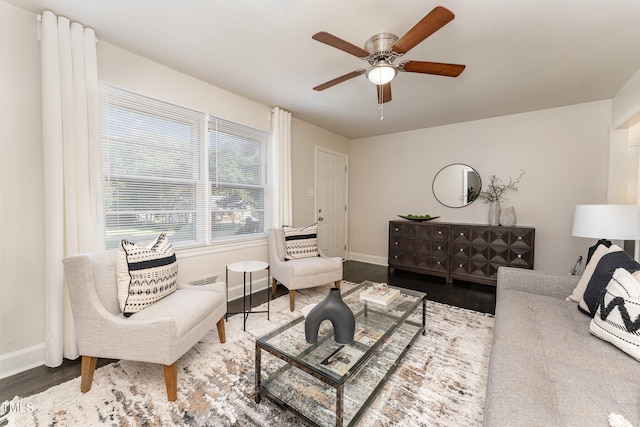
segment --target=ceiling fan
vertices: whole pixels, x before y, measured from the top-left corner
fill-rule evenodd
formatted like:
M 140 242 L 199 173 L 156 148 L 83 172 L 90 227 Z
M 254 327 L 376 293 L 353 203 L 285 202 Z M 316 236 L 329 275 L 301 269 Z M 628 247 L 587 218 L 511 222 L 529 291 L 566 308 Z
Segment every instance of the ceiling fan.
M 403 61 L 394 65 L 395 60 L 405 54 L 414 47 L 454 19 L 455 15 L 447 9 L 441 6 L 437 6 L 400 38 L 390 33 L 379 33 L 369 38 L 366 42 L 363 49 L 327 32 L 320 32 L 313 35 L 313 39 L 346 52 L 370 63 L 370 68 L 353 71 L 314 87 L 315 91 L 322 91 L 333 86 L 363 74 L 367 76 L 368 80 L 377 86 L 378 103 L 382 104 L 391 101 L 391 82 L 398 72 L 409 72 L 456 77 L 465 69 L 466 65 L 418 61 Z

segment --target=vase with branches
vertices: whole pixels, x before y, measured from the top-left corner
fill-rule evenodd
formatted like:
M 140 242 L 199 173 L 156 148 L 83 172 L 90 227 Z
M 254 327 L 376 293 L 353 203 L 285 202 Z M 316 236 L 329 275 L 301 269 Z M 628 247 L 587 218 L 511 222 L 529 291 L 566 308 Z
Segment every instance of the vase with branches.
M 517 191 L 521 178 L 527 172 L 522 168 L 520 174 L 515 180 L 510 176 L 508 182 L 502 180 L 495 175 L 489 175 L 489 184 L 479 193 L 478 198 L 484 202 L 490 204 L 489 219 L 489 225 L 499 225 L 500 206 L 500 202 L 506 200 L 506 193 L 509 191 Z

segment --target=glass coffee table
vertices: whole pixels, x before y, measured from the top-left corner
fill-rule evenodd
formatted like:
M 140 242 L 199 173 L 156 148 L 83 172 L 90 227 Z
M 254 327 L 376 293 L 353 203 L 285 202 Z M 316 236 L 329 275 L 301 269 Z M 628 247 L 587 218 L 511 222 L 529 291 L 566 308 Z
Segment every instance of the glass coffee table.
M 259 404 L 263 395 L 290 410 L 312 425 L 325 426 L 353 425 L 359 420 L 418 336 L 425 332 L 425 315 L 426 293 L 399 288 L 389 287 L 400 290 L 399 296 L 386 305 L 360 300 L 360 293 L 372 286 L 373 282 L 366 281 L 341 295 L 343 299 L 354 313 L 356 320 L 355 342 L 345 345 L 337 343 L 333 338 L 333 328 L 330 322 L 323 322 L 320 329 L 318 341 L 310 345 L 305 338 L 304 317 L 300 317 L 279 327 L 256 340 L 255 361 L 255 401 Z M 422 305 L 421 323 L 419 312 L 417 321 L 408 317 Z M 266 352 L 266 358 L 262 361 L 262 351 Z

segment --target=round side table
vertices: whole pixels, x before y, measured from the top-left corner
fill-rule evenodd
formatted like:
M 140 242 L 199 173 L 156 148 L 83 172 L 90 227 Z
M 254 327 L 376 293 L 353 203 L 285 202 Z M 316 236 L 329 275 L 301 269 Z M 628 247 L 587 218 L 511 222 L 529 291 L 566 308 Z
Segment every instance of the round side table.
M 241 261 L 230 264 L 226 266 L 226 279 L 227 301 L 227 312 L 224 319 L 228 320 L 228 314 L 243 314 L 243 330 L 246 330 L 246 323 L 248 315 L 252 313 L 267 313 L 267 319 L 269 320 L 270 303 L 271 295 L 270 277 L 269 264 L 262 261 Z M 267 310 L 260 310 L 254 311 L 252 308 L 252 276 L 253 272 L 257 272 L 267 270 Z M 234 272 L 243 273 L 243 312 L 229 312 L 229 271 Z M 247 272 L 249 275 L 249 306 L 247 307 L 246 293 L 247 277 Z

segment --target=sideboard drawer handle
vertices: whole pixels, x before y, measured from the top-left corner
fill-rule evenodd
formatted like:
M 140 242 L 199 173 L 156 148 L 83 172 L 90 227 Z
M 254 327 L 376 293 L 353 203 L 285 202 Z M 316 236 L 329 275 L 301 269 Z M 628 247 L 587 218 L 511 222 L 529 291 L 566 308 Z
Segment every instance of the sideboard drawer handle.
M 441 250 L 441 246 L 438 246 L 437 249 L 440 250 Z
M 461 264 L 459 264 L 459 267 L 463 267 L 463 265 Z
M 462 252 L 463 252 L 463 248 L 460 248 L 459 251 Z
M 464 236 L 464 233 L 462 232 L 460 232 L 460 236 Z
M 395 243 L 395 245 L 398 245 L 399 244 L 396 240 Z
M 399 257 L 397 255 L 393 257 L 396 259 Z
M 438 231 L 438 235 L 442 235 L 442 232 L 440 231 Z
M 523 239 L 522 236 L 518 236 L 518 240 L 522 240 Z
M 439 261 L 437 261 L 437 264 L 439 265 L 442 263 Z
M 395 230 L 397 233 L 399 230 L 399 228 L 396 227 Z
M 518 254 L 518 258 L 522 258 L 522 255 L 520 254 Z

